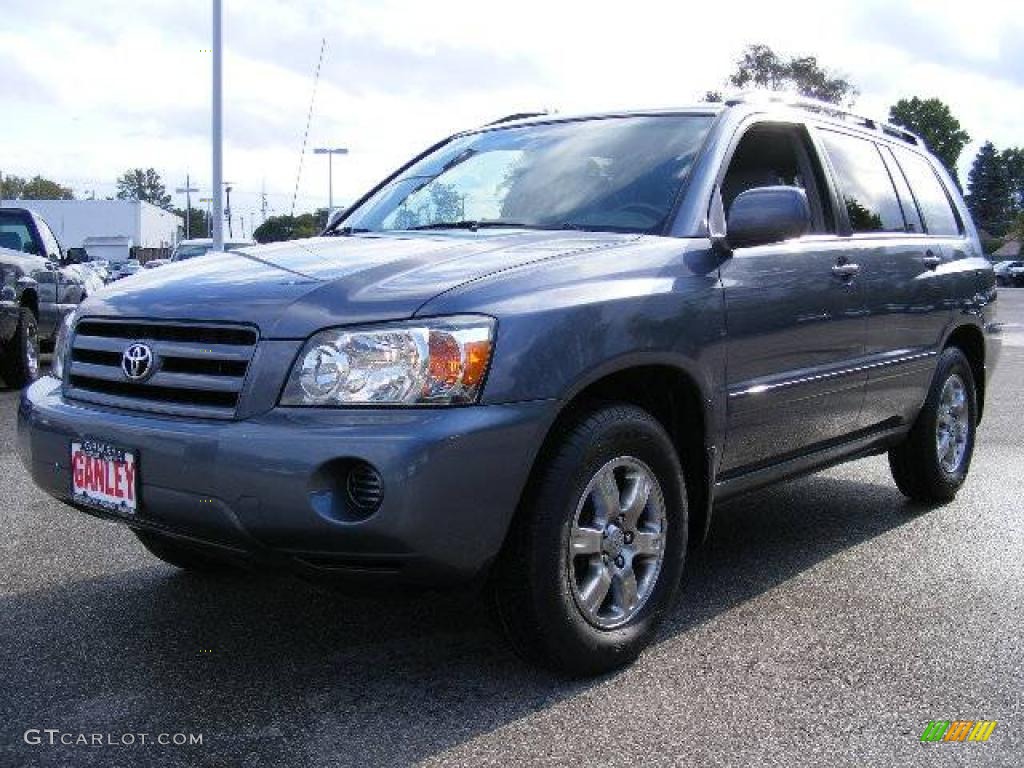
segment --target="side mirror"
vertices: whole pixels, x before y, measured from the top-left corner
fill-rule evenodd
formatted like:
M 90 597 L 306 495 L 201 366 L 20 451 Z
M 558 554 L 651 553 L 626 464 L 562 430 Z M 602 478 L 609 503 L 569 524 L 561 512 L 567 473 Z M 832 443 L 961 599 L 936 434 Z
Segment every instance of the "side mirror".
M 788 186 L 756 187 L 739 194 L 732 203 L 727 216 L 726 228 L 729 245 L 733 247 L 753 246 L 774 243 L 802 236 L 811 229 L 811 216 L 806 194 L 802 189 Z

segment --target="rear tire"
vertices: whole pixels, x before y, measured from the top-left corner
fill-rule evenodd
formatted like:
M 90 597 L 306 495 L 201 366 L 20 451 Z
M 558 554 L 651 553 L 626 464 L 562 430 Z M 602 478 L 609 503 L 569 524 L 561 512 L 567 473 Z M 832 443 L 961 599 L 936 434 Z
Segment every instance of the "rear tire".
M 651 640 L 661 619 L 674 601 L 681 580 L 686 552 L 688 524 L 685 479 L 673 443 L 661 425 L 648 413 L 630 404 L 600 406 L 571 420 L 560 430 L 564 436 L 539 458 L 538 472 L 528 489 L 495 569 L 492 591 L 497 616 L 515 650 L 525 658 L 571 676 L 590 676 L 630 664 Z
M 29 308 L 21 307 L 18 322 L 14 335 L 3 347 L 3 355 L 0 361 L 0 375 L 10 387 L 20 389 L 30 384 L 39 377 L 39 351 L 38 328 L 35 315 Z
M 935 376 L 923 407 L 912 429 L 904 441 L 889 451 L 889 462 L 894 480 L 902 493 L 915 501 L 931 504 L 950 502 L 966 479 L 974 449 L 977 418 L 976 388 L 971 366 L 960 348 L 952 347 L 945 350 L 940 357 Z
M 148 551 L 157 558 L 168 564 L 187 571 L 202 573 L 220 573 L 231 570 L 230 562 L 220 559 L 201 550 L 181 543 L 172 537 L 149 531 L 133 530 L 134 534 Z

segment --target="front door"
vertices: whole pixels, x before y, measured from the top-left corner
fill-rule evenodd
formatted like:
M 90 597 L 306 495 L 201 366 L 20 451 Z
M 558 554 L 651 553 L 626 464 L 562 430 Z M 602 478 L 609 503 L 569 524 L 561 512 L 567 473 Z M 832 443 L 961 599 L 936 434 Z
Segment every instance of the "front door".
M 728 433 L 721 470 L 727 477 L 801 454 L 857 431 L 867 374 L 857 364 L 864 352 L 866 328 L 864 299 L 855 264 L 850 264 L 848 240 L 839 237 L 830 187 L 807 131 L 801 125 L 759 124 L 748 130 L 737 146 L 720 188 L 725 212 L 739 193 L 758 186 L 791 185 L 805 189 L 812 212 L 813 232 L 796 241 L 736 249 L 720 270 L 724 290 L 727 334 Z

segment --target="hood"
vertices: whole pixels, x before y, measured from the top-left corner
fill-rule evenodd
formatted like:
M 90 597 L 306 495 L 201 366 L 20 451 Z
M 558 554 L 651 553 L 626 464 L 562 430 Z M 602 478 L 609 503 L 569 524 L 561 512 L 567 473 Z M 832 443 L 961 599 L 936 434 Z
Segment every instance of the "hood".
M 637 240 L 639 236 L 609 233 L 526 231 L 435 232 L 397 235 L 380 234 L 317 238 L 211 254 L 141 272 L 110 285 L 83 305 L 83 314 L 98 316 L 256 323 L 264 338 L 302 338 L 321 328 L 336 325 L 377 322 L 410 318 L 425 302 L 453 288 L 514 267 L 584 251 L 617 247 Z

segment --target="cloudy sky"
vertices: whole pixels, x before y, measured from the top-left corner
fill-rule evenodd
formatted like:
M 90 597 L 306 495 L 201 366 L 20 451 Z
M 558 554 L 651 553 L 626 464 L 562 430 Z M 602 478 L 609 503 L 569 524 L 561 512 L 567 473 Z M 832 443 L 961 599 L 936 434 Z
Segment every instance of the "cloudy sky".
M 826 65 L 849 76 L 861 90 L 858 111 L 885 116 L 889 105 L 903 95 L 937 96 L 948 103 L 975 140 L 960 163 L 965 170 L 979 142 L 990 139 L 1000 146 L 1024 145 L 1024 20 L 1019 1 L 869 0 L 814 0 L 807 2 L 688 2 L 523 0 L 513 3 L 406 0 L 224 0 L 225 178 L 235 183 L 234 208 L 247 216 L 258 209 L 263 184 L 273 213 L 290 211 L 321 38 L 327 43 L 307 146 L 347 146 L 352 154 L 335 160 L 335 202 L 347 202 L 415 152 L 447 134 L 522 110 L 553 109 L 563 112 L 685 104 L 697 100 L 708 88 L 719 88 L 745 44 L 764 41 L 785 54 L 814 54 Z M 0 0 L 0 172 L 51 177 L 72 186 L 76 194 L 112 195 L 116 176 L 128 167 L 154 166 L 172 189 L 190 173 L 195 184 L 209 194 L 210 2 L 201 0 Z M 295 208 L 300 211 L 327 204 L 327 158 L 306 154 Z

